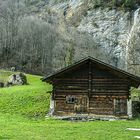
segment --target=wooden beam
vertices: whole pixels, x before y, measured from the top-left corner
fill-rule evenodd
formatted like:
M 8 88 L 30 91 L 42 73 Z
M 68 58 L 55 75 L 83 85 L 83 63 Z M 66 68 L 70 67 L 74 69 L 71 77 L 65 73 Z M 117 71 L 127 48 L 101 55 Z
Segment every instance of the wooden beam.
M 89 67 L 88 80 L 88 97 L 90 97 L 91 90 L 92 86 L 92 76 L 91 65 L 91 61 L 89 61 Z

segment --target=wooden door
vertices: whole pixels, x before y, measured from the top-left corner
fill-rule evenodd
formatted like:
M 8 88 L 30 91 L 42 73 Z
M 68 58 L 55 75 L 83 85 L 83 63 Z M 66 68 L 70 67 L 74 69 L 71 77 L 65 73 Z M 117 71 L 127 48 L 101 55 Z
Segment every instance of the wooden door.
M 126 115 L 127 113 L 127 100 L 125 99 L 115 99 L 114 102 L 114 114 L 117 115 Z
M 83 96 L 75 98 L 77 99 L 76 103 L 74 107 L 75 112 L 78 113 L 86 113 L 87 111 L 87 97 L 81 97 Z

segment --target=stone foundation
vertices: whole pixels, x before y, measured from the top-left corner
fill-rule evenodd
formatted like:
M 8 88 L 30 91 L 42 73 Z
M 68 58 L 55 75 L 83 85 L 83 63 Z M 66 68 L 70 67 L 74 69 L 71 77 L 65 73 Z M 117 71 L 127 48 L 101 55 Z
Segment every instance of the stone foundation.
M 120 120 L 129 119 L 129 117 L 127 116 L 122 116 L 118 117 L 114 116 L 102 115 L 86 114 L 73 114 L 75 115 L 67 116 L 60 116 L 52 115 L 51 117 L 55 119 L 62 120 L 77 121 L 89 121 L 100 120 L 107 121 Z M 47 116 L 45 117 L 49 117 L 51 116 Z

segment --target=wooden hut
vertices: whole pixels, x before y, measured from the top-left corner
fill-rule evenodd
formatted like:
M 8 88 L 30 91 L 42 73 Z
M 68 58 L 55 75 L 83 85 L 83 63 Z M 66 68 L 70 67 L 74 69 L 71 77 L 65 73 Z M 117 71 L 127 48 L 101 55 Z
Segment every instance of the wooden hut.
M 52 96 L 53 106 L 52 110 L 53 115 L 64 116 L 73 116 L 77 114 L 87 114 L 93 116 L 109 116 L 126 117 L 124 118 L 132 117 L 131 99 L 130 92 L 130 88 L 133 87 L 137 88 L 140 84 L 140 78 L 129 73 L 107 64 L 91 57 L 82 60 L 55 73 L 44 78 L 43 81 L 49 82 L 53 85 L 53 89 Z

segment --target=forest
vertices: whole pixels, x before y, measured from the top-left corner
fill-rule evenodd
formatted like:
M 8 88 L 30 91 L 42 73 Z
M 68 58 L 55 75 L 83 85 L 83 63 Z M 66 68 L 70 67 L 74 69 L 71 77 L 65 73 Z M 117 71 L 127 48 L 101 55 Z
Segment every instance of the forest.
M 91 34 L 81 32 L 76 29 L 75 24 L 71 24 L 67 21 L 65 17 L 65 13 L 58 13 L 51 11 L 50 7 L 48 6 L 50 3 L 53 4 L 64 2 L 64 0 L 57 1 L 53 0 L 8 0 L 0 1 L 0 68 L 5 68 L 9 69 L 12 67 L 25 72 L 37 74 L 48 74 L 61 68 L 65 67 L 78 60 L 87 56 L 92 56 L 96 58 L 104 61 L 107 63 L 117 66 L 118 58 L 114 54 L 114 47 L 108 49 L 101 47 L 97 40 L 101 38 L 94 38 Z M 138 1 L 130 1 L 130 0 L 122 2 L 112 1 L 107 0 L 108 4 L 110 2 L 116 5 L 121 5 L 131 7 L 128 5 Z M 100 5 L 104 2 L 101 0 L 95 0 L 94 2 L 94 6 Z M 78 17 L 73 19 L 74 23 L 77 23 L 78 18 Z M 126 61 L 122 58 L 120 58 L 122 62 Z M 84 12 L 80 14 L 85 14 Z

